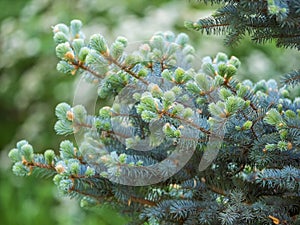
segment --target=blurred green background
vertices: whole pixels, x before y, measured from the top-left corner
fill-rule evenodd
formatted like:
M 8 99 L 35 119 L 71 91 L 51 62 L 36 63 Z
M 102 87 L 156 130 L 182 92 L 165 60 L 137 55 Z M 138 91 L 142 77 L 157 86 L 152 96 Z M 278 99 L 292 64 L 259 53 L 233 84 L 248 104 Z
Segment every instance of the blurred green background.
M 184 20 L 196 20 L 201 17 L 208 16 L 213 11 L 212 7 L 193 3 L 197 1 L 143 0 L 45 0 L 0 0 L 0 7 L 0 129 L 0 224 L 7 225 L 54 225 L 68 225 L 85 224 L 110 225 L 125 224 L 126 220 L 109 209 L 104 208 L 96 211 L 80 209 L 78 201 L 59 197 L 52 180 L 40 180 L 33 177 L 25 178 L 14 176 L 11 171 L 11 164 L 7 156 L 9 150 L 14 147 L 16 142 L 21 139 L 27 139 L 37 151 L 43 151 L 50 148 L 57 150 L 60 142 L 64 137 L 56 136 L 53 127 L 55 122 L 54 109 L 59 102 L 65 101 L 72 104 L 74 91 L 76 87 L 77 78 L 59 74 L 56 70 L 57 59 L 55 55 L 51 26 L 60 23 L 68 23 L 73 19 L 81 19 L 84 24 L 84 31 L 88 37 L 91 33 L 101 33 L 111 41 L 118 35 L 126 36 L 130 43 L 147 39 L 156 31 L 163 31 L 170 30 L 177 33 L 182 32 L 188 33 L 200 59 L 207 55 L 213 56 L 220 51 L 239 57 L 242 62 L 242 67 L 239 74 L 239 80 L 250 79 L 254 81 L 272 78 L 279 80 L 279 75 L 298 67 L 299 54 L 296 50 L 284 49 L 277 49 L 273 43 L 262 45 L 254 45 L 246 38 L 237 46 L 228 48 L 223 45 L 222 37 L 209 37 L 196 32 L 188 31 L 183 26 Z

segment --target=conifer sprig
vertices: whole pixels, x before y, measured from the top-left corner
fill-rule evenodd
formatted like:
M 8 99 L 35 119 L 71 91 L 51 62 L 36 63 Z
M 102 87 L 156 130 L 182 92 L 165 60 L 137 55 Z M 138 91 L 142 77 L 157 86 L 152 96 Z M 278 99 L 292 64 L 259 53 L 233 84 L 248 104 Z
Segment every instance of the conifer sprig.
M 32 146 L 26 141 L 19 141 L 16 147 L 10 151 L 9 156 L 13 163 L 13 171 L 16 175 L 25 176 L 33 174 L 47 177 L 52 176 L 55 184 L 63 194 L 80 199 L 82 206 L 98 206 L 104 203 L 112 205 L 123 213 L 132 216 L 132 224 L 247 224 L 292 224 L 299 221 L 299 190 L 300 102 L 299 98 L 291 100 L 287 89 L 279 88 L 275 80 L 261 81 L 255 84 L 250 81 L 239 82 L 235 77 L 241 62 L 235 57 L 229 57 L 223 53 L 218 53 L 215 58 L 206 57 L 202 60 L 200 71 L 192 68 L 195 50 L 188 43 L 188 36 L 182 33 L 177 36 L 171 32 L 157 33 L 133 53 L 125 52 L 127 41 L 124 37 L 119 37 L 110 46 L 103 36 L 97 34 L 86 40 L 81 30 L 81 21 L 75 20 L 68 26 L 61 24 L 54 27 L 54 39 L 57 45 L 56 50 L 57 55 L 61 60 L 57 65 L 58 70 L 67 74 L 82 75 L 86 81 L 96 85 L 98 97 L 106 103 L 95 115 L 89 115 L 82 105 L 72 106 L 66 103 L 61 103 L 54 109 L 58 120 L 55 126 L 56 133 L 62 135 L 72 134 L 81 135 L 81 141 L 75 144 L 68 140 L 61 142 L 58 156 L 53 150 L 46 150 L 43 155 L 35 153 Z M 199 162 L 203 160 L 207 168 L 199 170 Z
M 201 19 L 196 22 L 186 22 L 186 27 L 195 30 L 199 30 L 202 32 L 217 34 L 227 34 L 226 43 L 231 45 L 239 41 L 239 39 L 249 33 L 253 41 L 260 43 L 264 43 L 273 39 L 275 39 L 279 47 L 291 47 L 300 50 L 300 23 L 299 16 L 300 18 L 299 1 L 295 0 L 272 0 L 264 1 L 266 0 L 250 1 L 232 1 L 202 1 L 205 3 L 219 3 L 223 5 L 216 12 L 213 16 Z

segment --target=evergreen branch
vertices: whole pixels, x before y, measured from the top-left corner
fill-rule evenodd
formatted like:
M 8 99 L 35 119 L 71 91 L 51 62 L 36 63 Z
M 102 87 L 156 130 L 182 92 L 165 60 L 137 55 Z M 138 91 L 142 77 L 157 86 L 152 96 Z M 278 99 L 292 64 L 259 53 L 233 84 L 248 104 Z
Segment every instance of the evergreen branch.
M 99 196 L 99 195 L 87 192 L 82 189 L 76 188 L 74 183 L 76 182 L 73 182 L 73 186 L 68 190 L 69 194 L 71 194 L 73 192 L 80 195 L 80 197 L 89 197 L 99 201 L 102 200 L 108 201 L 112 201 L 113 194 L 111 193 L 107 195 L 101 196 Z
M 87 47 L 80 30 L 81 22 L 75 19 L 69 27 L 61 23 L 55 27 L 56 54 L 61 60 L 57 67 L 59 71 L 73 75 L 77 72 L 84 73 L 87 80 L 101 80 L 97 94 L 104 99 L 115 99 L 114 103 L 107 101 L 107 106 L 101 108 L 97 116 L 88 115 L 84 107 L 79 105 L 72 107 L 66 103 L 59 104 L 55 110 L 58 121 L 54 127 L 58 134 L 85 132 L 83 141 L 78 149 L 68 140 L 61 142 L 58 157 L 53 150 L 46 150 L 44 155 L 35 154 L 31 145 L 26 141 L 20 141 L 8 155 L 14 164 L 12 170 L 16 175 L 25 176 L 35 172 L 42 176 L 54 176 L 53 181 L 62 193 L 71 197 L 90 199 L 90 205 L 102 202 L 109 202 L 131 217 L 135 224 L 184 224 L 188 225 L 201 224 L 291 224 L 299 217 L 300 155 L 299 151 L 300 139 L 299 99 L 290 100 L 286 86 L 280 89 L 274 80 L 262 81 L 254 84 L 248 80 L 242 83 L 232 79 L 240 65 L 239 60 L 235 57 L 228 58 L 227 54 L 219 53 L 215 58 L 205 57 L 199 71 L 187 70 L 192 63 L 194 50 L 188 43 L 188 37 L 184 34 L 175 35 L 170 32 L 156 34 L 135 53 L 125 55 L 124 50 L 127 45 L 127 39 L 119 36 L 109 49 L 103 36 L 98 34 L 92 36 Z M 278 45 L 299 47 L 299 38 L 298 34 L 300 5 L 294 0 L 266 1 L 212 0 L 226 5 L 213 16 L 190 25 L 205 31 L 218 33 L 229 32 L 230 43 L 235 42 L 246 33 L 262 42 L 276 36 Z M 285 78 L 285 84 L 290 85 L 298 84 L 300 79 L 300 71 L 296 70 Z M 209 148 L 213 142 L 212 135 L 222 138 L 218 143 L 218 155 L 210 155 Z M 205 171 L 199 171 L 201 156 L 205 161 L 208 155 L 212 160 Z M 131 108 L 129 112 L 122 113 L 122 103 Z M 130 90 L 127 94 L 121 92 L 125 86 Z M 178 154 L 185 154 L 185 150 L 191 150 L 191 156 Z M 224 137 L 217 133 L 217 129 L 224 131 Z M 127 101 L 127 97 L 135 101 Z M 184 130 L 185 126 L 191 130 Z
M 185 26 L 189 29 L 190 29 L 203 32 L 206 31 L 207 34 L 211 34 L 211 32 L 213 32 L 219 34 L 223 34 L 230 30 L 230 25 L 228 22 L 224 22 L 221 18 L 213 17 L 206 17 L 208 18 L 201 19 L 196 22 L 187 21 L 185 22 Z
M 38 168 L 48 170 L 55 172 L 56 172 L 56 170 L 54 164 L 49 164 L 51 165 L 47 164 L 33 161 L 27 161 L 24 157 L 22 161 L 22 162 L 25 166 L 30 168 L 31 171 L 36 168 Z
M 257 112 L 258 109 L 257 108 L 250 99 L 245 96 L 245 97 L 242 98 L 246 101 L 249 100 L 250 100 L 250 106 L 253 110 Z M 229 84 L 231 83 L 225 82 L 224 85 L 228 88 L 235 94 L 237 94 L 237 92 L 235 88 L 231 85 Z
M 86 71 L 91 74 L 97 78 L 102 79 L 106 76 L 105 75 L 97 73 L 97 72 L 93 70 L 89 67 L 77 61 L 73 61 L 71 62 L 74 67 L 76 68 L 80 68 L 84 70 L 85 71 Z
M 227 33 L 226 43 L 230 45 L 234 43 L 247 32 L 251 35 L 252 40 L 258 43 L 263 43 L 270 40 L 275 39 L 278 47 L 288 47 L 300 49 L 299 36 L 299 18 L 298 9 L 295 2 L 275 3 L 271 1 L 224 1 L 223 6 L 219 8 L 213 17 L 203 18 L 199 20 L 195 23 L 191 22 L 186 22 L 185 27 L 201 32 L 206 31 L 209 35 L 212 30 L 217 34 Z
M 234 45 L 232 44 L 237 44 L 242 38 L 244 33 L 245 33 L 242 29 L 238 29 L 240 30 L 234 31 L 232 32 L 227 35 L 225 40 L 225 44 L 229 46 Z
M 134 72 L 124 64 L 122 64 L 112 57 L 109 53 L 105 53 L 104 55 L 103 53 L 104 58 L 109 62 L 114 64 L 122 70 L 129 74 L 133 77 L 137 79 L 138 80 L 140 80 L 143 84 L 148 85 L 149 85 L 149 82 L 144 79 Z
M 210 133 L 212 132 L 200 126 L 195 123 L 193 123 L 193 121 L 186 119 L 174 114 L 164 111 L 158 111 L 158 114 L 162 117 L 164 115 L 165 115 L 171 118 L 178 119 L 180 121 L 182 121 L 187 124 L 208 135 L 212 134 Z
M 299 169 L 295 168 L 291 166 L 287 166 L 280 169 L 267 169 L 257 174 L 257 178 L 256 181 L 260 183 L 261 183 L 262 186 L 266 186 L 270 188 L 272 188 L 275 186 L 277 186 L 282 189 L 282 188 L 293 191 L 294 190 L 298 190 L 300 181 L 300 176 Z
M 293 87 L 299 84 L 300 82 L 300 69 L 293 71 L 283 76 L 281 81 L 282 83 Z

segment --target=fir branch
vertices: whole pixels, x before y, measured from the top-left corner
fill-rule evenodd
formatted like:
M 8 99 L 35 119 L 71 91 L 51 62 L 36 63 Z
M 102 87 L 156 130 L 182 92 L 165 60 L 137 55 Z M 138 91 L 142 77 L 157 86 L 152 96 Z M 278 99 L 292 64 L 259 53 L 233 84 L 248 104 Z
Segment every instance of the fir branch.
M 162 117 L 164 115 L 168 117 L 176 119 L 191 126 L 204 133 L 208 135 L 212 134 L 211 133 L 211 131 L 206 129 L 202 127 L 190 120 L 184 118 L 177 115 L 175 115 L 166 111 L 158 111 L 158 114 Z
M 300 82 L 300 69 L 293 71 L 283 76 L 281 81 L 282 83 L 287 85 L 293 87 L 299 84 Z
M 84 70 L 85 71 L 86 71 L 94 76 L 99 79 L 103 79 L 106 75 L 107 74 L 100 74 L 91 68 L 87 66 L 82 63 L 75 61 L 74 62 L 73 60 L 72 65 L 76 67 L 74 68 L 80 68 Z
M 144 79 L 136 74 L 133 70 L 132 72 L 131 68 L 124 64 L 122 64 L 112 57 L 110 54 L 106 53 L 102 55 L 104 56 L 104 58 L 109 62 L 114 64 L 122 70 L 129 74 L 133 77 L 137 79 L 138 80 L 140 80 L 143 84 L 148 85 L 149 85 L 149 82 Z
M 214 58 L 206 57 L 203 61 L 200 71 L 187 70 L 192 63 L 194 49 L 187 44 L 188 38 L 186 34 L 175 35 L 170 32 L 156 34 L 134 54 L 123 54 L 128 40 L 119 36 L 109 49 L 103 36 L 97 34 L 92 36 L 87 47 L 80 31 L 81 22 L 75 19 L 68 28 L 65 24 L 55 25 L 56 54 L 61 60 L 56 68 L 62 72 L 72 74 L 76 72 L 84 73 L 89 81 L 101 81 L 97 91 L 101 98 L 108 99 L 115 97 L 115 102 L 101 108 L 98 116 L 90 116 L 82 105 L 72 107 L 66 103 L 59 104 L 54 111 L 58 119 L 54 129 L 60 134 L 85 131 L 84 138 L 78 150 L 69 140 L 62 141 L 59 148 L 59 156 L 52 150 L 45 151 L 44 155 L 35 154 L 31 145 L 26 141 L 21 141 L 10 151 L 9 156 L 13 163 L 13 171 L 16 175 L 23 176 L 30 175 L 32 171 L 41 176 L 55 175 L 53 181 L 62 193 L 70 197 L 91 199 L 95 205 L 105 202 L 117 206 L 124 213 L 131 216 L 134 223 L 169 224 L 259 224 L 281 223 L 291 224 L 299 214 L 299 168 L 300 124 L 299 115 L 300 99 L 290 100 L 286 86 L 280 89 L 275 80 L 263 81 L 255 83 L 248 81 L 242 83 L 232 78 L 241 64 L 237 58 L 220 53 Z M 268 40 L 273 35 L 278 39 L 278 43 L 292 46 L 298 43 L 297 33 L 289 28 L 298 26 L 297 21 L 289 17 L 298 12 L 298 6 L 289 7 L 285 13 L 279 12 L 282 8 L 275 1 L 211 1 L 226 4 L 224 8 L 207 20 L 191 25 L 197 27 L 203 26 L 204 31 L 220 33 L 231 32 L 233 43 L 245 33 L 262 38 L 258 41 Z M 218 155 L 210 155 L 213 159 L 205 171 L 198 171 L 200 158 L 206 156 L 213 135 L 221 139 L 218 148 Z M 300 79 L 298 70 L 286 77 L 286 84 L 297 84 Z M 275 5 L 275 11 L 266 7 L 270 2 Z M 297 35 L 293 38 L 281 38 L 285 35 Z M 189 159 L 185 151 L 191 150 L 192 154 Z M 123 95 L 123 88 L 128 88 L 129 92 Z M 124 103 L 129 111 L 122 112 Z M 218 133 L 218 129 L 224 132 L 224 138 Z M 186 160 L 184 165 L 180 165 L 181 160 Z M 142 186 L 149 181 L 151 186 Z M 176 174 L 171 173 L 180 168 Z M 269 11 L 274 14 L 268 16 Z
M 230 82 L 224 82 L 224 86 L 226 86 L 228 88 L 235 94 L 237 93 L 237 91 L 234 87 L 235 84 L 236 86 L 236 84 L 233 80 L 232 82 L 228 83 Z M 256 106 L 254 105 L 253 101 L 246 96 L 242 98 L 246 101 L 249 100 L 250 100 L 250 106 L 253 110 L 257 112 L 258 110 Z M 250 92 L 249 94 L 251 94 Z
M 187 21 L 186 20 L 185 25 L 188 29 L 192 29 L 198 31 L 204 32 L 204 31 L 208 34 L 212 34 L 210 33 L 217 34 L 223 34 L 229 31 L 230 29 L 230 25 L 228 22 L 224 22 L 222 19 L 222 18 L 211 17 L 207 17 L 199 20 L 196 22 Z
M 25 166 L 30 168 L 31 171 L 37 169 L 35 168 L 40 168 L 40 169 L 52 171 L 54 175 L 54 171 L 55 173 L 56 171 L 54 164 L 49 164 L 51 165 L 44 163 L 32 161 L 28 161 L 24 158 L 22 161 L 23 165 L 25 165 Z
M 186 22 L 185 27 L 195 30 L 208 33 L 223 34 L 223 30 L 227 35 L 227 44 L 233 44 L 248 31 L 254 41 L 259 43 L 263 43 L 270 40 L 275 39 L 279 47 L 288 47 L 300 49 L 299 36 L 299 17 L 296 4 L 294 1 L 282 3 L 271 1 L 224 1 L 222 7 L 220 7 L 214 15 L 214 17 L 202 18 L 195 23 L 191 22 Z
M 257 174 L 257 179 L 255 180 L 263 186 L 273 187 L 276 186 L 282 189 L 291 190 L 289 191 L 298 190 L 300 181 L 300 170 L 291 166 L 287 166 L 285 167 L 281 169 L 267 169 Z

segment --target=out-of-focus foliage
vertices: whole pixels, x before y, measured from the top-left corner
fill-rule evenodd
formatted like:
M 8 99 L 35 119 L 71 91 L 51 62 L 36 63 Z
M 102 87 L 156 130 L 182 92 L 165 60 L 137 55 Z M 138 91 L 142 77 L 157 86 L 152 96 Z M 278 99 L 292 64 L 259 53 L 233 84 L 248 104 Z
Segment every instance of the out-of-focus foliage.
M 1 196 L 0 207 L 2 214 L 0 218 L 0 224 L 81 224 L 83 218 L 87 219 L 84 224 L 109 224 L 105 222 L 100 222 L 100 216 L 87 216 L 80 210 L 79 212 L 76 204 L 53 199 L 49 194 L 55 191 L 51 180 L 40 184 L 36 186 L 34 181 L 15 177 L 7 170 L 10 165 L 7 160 L 7 152 L 19 138 L 26 138 L 38 149 L 52 148 L 57 149 L 60 141 L 55 134 L 53 127 L 55 122 L 54 109 L 58 102 L 65 101 L 72 103 L 73 94 L 76 83 L 72 77 L 66 77 L 55 70 L 57 60 L 54 51 L 54 45 L 51 32 L 51 26 L 61 22 L 67 22 L 75 18 L 81 19 L 85 25 L 85 32 L 88 36 L 92 33 L 101 33 L 109 38 L 124 35 L 132 42 L 147 39 L 156 31 L 172 30 L 176 32 L 184 31 L 188 33 L 194 45 L 200 53 L 199 57 L 209 54 L 214 55 L 221 50 L 229 55 L 237 55 L 243 63 L 240 71 L 245 77 L 257 81 L 263 77 L 267 79 L 289 71 L 297 65 L 296 51 L 277 49 L 273 43 L 263 46 L 257 46 L 244 39 L 238 47 L 225 49 L 221 37 L 213 37 L 201 36 L 184 28 L 184 21 L 196 19 L 211 14 L 212 8 L 199 4 L 193 4 L 193 1 L 148 0 L 80 0 L 76 1 L 68 0 L 0 0 L 0 7 L 0 121 L 0 147 L 1 151 L 0 166 L 0 192 Z M 70 207 L 70 218 L 62 217 L 59 212 L 60 207 Z M 37 207 L 36 215 L 31 214 L 26 210 L 31 207 Z M 79 221 L 70 221 L 71 216 L 74 212 Z

